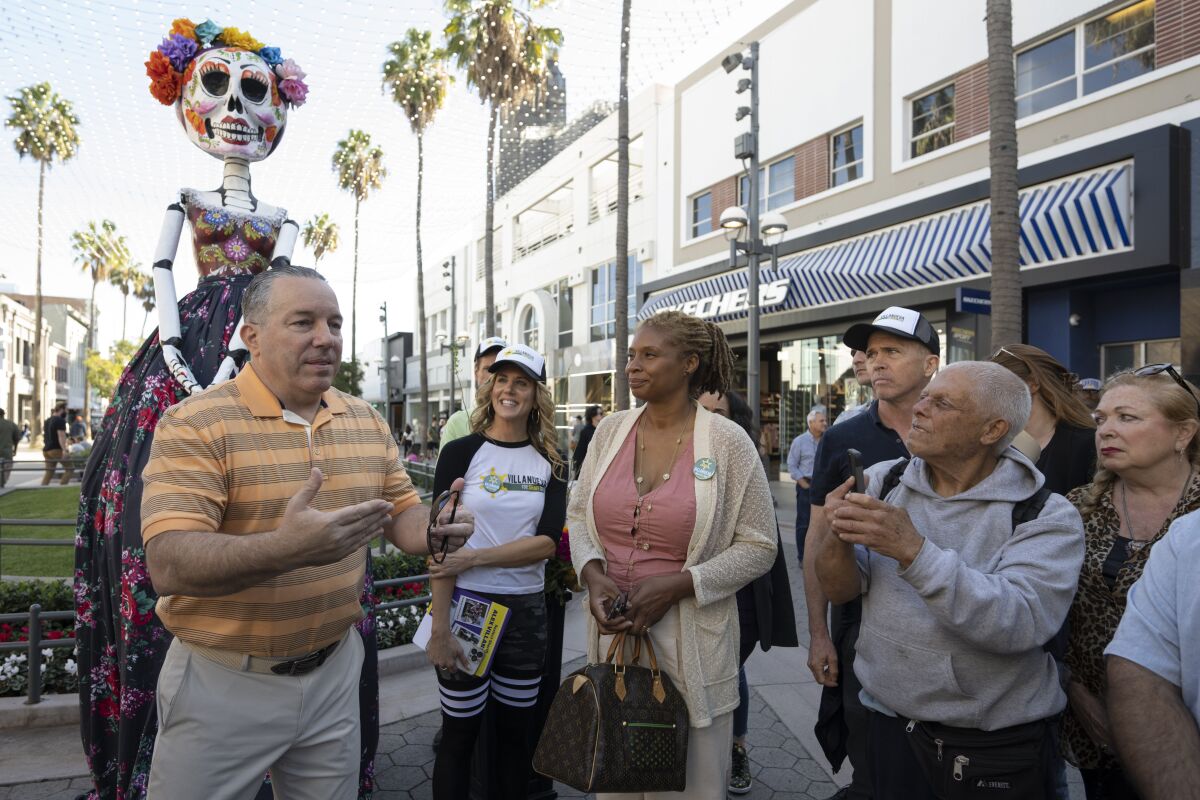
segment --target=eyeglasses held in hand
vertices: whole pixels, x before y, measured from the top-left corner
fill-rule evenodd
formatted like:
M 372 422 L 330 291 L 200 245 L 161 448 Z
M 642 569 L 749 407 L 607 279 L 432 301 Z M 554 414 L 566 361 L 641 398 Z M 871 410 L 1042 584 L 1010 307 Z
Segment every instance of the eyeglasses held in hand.
M 435 545 L 434 527 L 438 525 L 438 520 L 447 505 L 451 506 L 448 524 L 453 524 L 461 498 L 461 492 L 454 490 L 444 490 L 432 504 L 427 529 L 427 545 L 434 564 L 442 564 L 447 556 L 449 544 L 449 537 L 444 536 L 438 537 L 441 541 Z
M 1198 416 L 1200 416 L 1200 399 L 1191 388 L 1176 369 L 1169 363 L 1158 363 L 1144 366 L 1133 371 L 1136 376 L 1148 376 L 1162 373 L 1166 373 L 1181 387 L 1191 395 L 1197 404 L 1197 408 Z

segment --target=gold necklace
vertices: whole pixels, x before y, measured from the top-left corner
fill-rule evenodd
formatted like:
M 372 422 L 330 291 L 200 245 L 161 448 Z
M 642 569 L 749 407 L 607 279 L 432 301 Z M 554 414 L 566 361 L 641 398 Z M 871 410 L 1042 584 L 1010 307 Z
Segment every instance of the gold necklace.
M 635 435 L 637 447 L 634 467 L 636 484 L 640 487 L 644 482 L 641 466 L 642 457 L 645 447 L 642 435 L 642 423 L 643 418 L 639 420 Z M 663 483 L 669 481 L 671 476 L 670 470 L 674 467 L 681 443 L 691 418 L 689 417 L 684 423 L 676 440 L 672 455 L 667 467 L 668 471 L 662 474 Z

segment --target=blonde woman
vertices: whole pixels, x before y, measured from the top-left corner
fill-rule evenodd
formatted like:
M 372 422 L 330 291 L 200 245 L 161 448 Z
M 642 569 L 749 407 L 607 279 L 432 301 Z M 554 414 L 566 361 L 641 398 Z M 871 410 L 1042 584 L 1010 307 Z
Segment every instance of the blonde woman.
M 501 350 L 477 393 L 477 406 L 471 416 L 472 434 L 448 443 L 439 456 L 434 483 L 435 498 L 450 488 L 455 479 L 464 478 L 463 504 L 480 510 L 471 544 L 432 563 L 432 635 L 426 651 L 437 672 L 441 701 L 443 734 L 433 772 L 433 797 L 444 800 L 468 798 L 472 756 L 484 711 L 490 699 L 496 727 L 494 762 L 497 768 L 497 797 L 524 799 L 532 755 L 530 746 L 535 708 L 548 641 L 544 593 L 544 562 L 554 554 L 564 525 L 567 469 L 556 448 L 557 435 L 553 424 L 554 402 L 545 384 L 545 358 L 525 345 L 514 345 Z M 450 629 L 450 600 L 456 585 L 508 607 L 512 611 L 487 676 L 478 677 L 463 671 L 468 659 Z
M 733 380 L 733 357 L 722 331 L 714 325 L 678 311 L 668 311 L 641 322 L 630 346 L 627 372 L 631 393 L 644 404 L 636 410 L 614 413 L 599 424 L 572 495 L 568 517 L 573 562 L 589 592 L 588 656 L 595 663 L 621 630 L 651 638 L 661 666 L 687 700 L 690 722 L 685 796 L 698 800 L 716 800 L 727 795 L 733 710 L 738 706 L 738 649 L 736 591 L 770 569 L 776 554 L 777 528 L 766 476 L 754 444 L 738 424 L 706 410 L 695 399 L 704 392 L 726 393 Z M 622 594 L 628 599 L 624 614 L 613 606 Z
M 1114 376 L 1105 383 L 1095 412 L 1098 470 L 1092 483 L 1067 495 L 1080 511 L 1085 527 L 1086 551 L 1076 597 L 1069 614 L 1070 640 L 1065 661 L 1070 670 L 1069 705 L 1063 721 L 1063 745 L 1069 760 L 1080 768 L 1088 798 L 1137 798 L 1113 752 L 1105 704 L 1104 649 L 1111 641 L 1125 609 L 1129 589 L 1141 575 L 1151 551 L 1175 519 L 1200 508 L 1200 437 L 1200 395 L 1171 365 L 1159 364 Z

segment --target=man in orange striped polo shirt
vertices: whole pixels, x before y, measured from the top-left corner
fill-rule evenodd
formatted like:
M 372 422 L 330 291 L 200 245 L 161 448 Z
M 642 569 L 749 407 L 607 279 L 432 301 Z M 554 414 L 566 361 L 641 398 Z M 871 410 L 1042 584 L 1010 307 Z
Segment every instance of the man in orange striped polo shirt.
M 363 644 L 351 628 L 363 616 L 359 602 L 368 540 L 383 534 L 408 553 L 427 553 L 427 517 L 385 423 L 367 403 L 330 387 L 342 356 L 341 315 L 335 294 L 316 270 L 290 266 L 259 273 L 244 292 L 242 335 L 253 361 L 233 380 L 193 396 L 171 408 L 158 425 L 143 482 L 142 515 L 149 573 L 160 596 L 156 611 L 174 637 L 160 674 L 157 697 L 159 730 L 151 767 L 150 798 L 252 798 L 268 769 L 278 798 L 355 798 L 360 738 L 358 686 Z M 473 532 L 473 516 L 460 507 L 452 525 L 445 515 L 433 532 L 458 547 Z

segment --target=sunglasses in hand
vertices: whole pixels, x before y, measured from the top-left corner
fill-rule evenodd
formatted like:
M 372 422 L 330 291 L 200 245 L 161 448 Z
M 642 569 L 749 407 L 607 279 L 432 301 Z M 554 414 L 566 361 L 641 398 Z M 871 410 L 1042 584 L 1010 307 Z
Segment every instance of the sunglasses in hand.
M 440 516 L 447 506 L 450 506 L 450 513 L 447 524 L 453 524 L 461 498 L 461 493 L 456 490 L 445 490 L 436 498 L 431 507 L 427 532 L 427 543 L 430 554 L 435 564 L 442 564 L 445 560 L 449 546 L 449 536 L 435 536 L 434 529 L 438 526 Z

